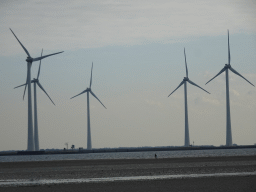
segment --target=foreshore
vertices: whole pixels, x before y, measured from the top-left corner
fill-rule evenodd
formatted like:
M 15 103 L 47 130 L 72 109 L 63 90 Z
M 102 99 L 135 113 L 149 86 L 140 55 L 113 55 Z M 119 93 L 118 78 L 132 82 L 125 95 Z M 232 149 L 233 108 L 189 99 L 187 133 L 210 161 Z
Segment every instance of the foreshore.
M 104 160 L 76 160 L 54 161 L 17 162 L 8 162 L 0 163 L 0 191 L 3 190 L 7 192 L 12 191 L 102 191 L 256 191 L 256 175 L 238 176 L 218 176 L 219 173 L 256 173 L 256 156 L 236 156 L 232 157 L 214 157 L 180 158 L 150 159 L 126 159 Z M 215 172 L 217 176 L 192 178 L 154 179 L 144 180 L 100 182 L 88 182 L 65 184 L 64 183 L 39 185 L 39 184 L 24 186 L 2 186 L 1 182 L 9 180 L 35 180 L 33 181 L 48 180 L 77 179 L 102 178 L 109 178 L 116 177 L 121 178 L 125 177 L 144 176 L 179 175 L 188 175 L 195 174 L 199 175 L 208 174 L 214 174 Z

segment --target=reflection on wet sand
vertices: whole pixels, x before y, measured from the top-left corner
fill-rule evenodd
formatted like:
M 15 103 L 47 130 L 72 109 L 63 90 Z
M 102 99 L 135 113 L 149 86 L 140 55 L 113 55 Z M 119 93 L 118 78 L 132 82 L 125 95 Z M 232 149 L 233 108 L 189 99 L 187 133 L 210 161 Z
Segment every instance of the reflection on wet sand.
M 256 175 L 256 172 L 241 172 L 239 173 L 223 173 L 203 174 L 199 174 L 179 175 L 165 175 L 145 176 L 124 177 L 118 177 L 98 178 L 93 178 L 73 179 L 63 179 L 43 180 L 0 180 L 0 185 L 1 187 L 8 186 L 17 186 L 15 187 L 22 186 L 29 186 L 42 185 L 63 184 L 85 183 L 87 183 L 106 182 L 123 181 L 132 181 L 149 180 L 170 179 L 180 179 L 195 178 L 212 177 L 243 176 L 249 176 Z

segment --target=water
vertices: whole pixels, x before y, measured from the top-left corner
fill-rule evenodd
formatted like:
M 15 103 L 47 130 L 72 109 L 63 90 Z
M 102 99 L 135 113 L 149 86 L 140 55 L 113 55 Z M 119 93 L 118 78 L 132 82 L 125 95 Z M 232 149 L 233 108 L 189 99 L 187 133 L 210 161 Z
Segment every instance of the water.
M 256 148 L 248 148 L 246 149 L 226 149 L 204 150 L 198 150 L 176 151 L 161 151 L 139 152 L 124 152 L 102 153 L 94 153 L 72 154 L 67 154 L 45 155 L 28 155 L 6 156 L 0 156 L 0 162 L 11 162 L 32 161 L 44 161 L 67 160 L 81 160 L 104 159 L 150 159 L 155 158 L 155 154 L 157 154 L 158 158 L 172 158 L 195 157 L 210 157 L 233 156 L 243 156 L 256 155 Z

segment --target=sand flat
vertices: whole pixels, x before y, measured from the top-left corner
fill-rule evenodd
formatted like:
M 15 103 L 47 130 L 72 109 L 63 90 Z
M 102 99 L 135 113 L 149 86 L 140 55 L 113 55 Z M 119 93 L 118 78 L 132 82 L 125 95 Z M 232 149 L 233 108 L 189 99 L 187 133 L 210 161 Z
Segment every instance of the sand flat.
M 192 158 L 179 158 L 157 159 L 135 159 L 101 160 L 78 160 L 23 162 L 0 163 L 0 180 L 26 179 L 30 180 L 57 179 L 70 179 L 93 178 L 125 177 L 138 176 L 171 175 L 225 173 L 256 172 L 256 156 L 236 156 L 234 157 L 214 157 Z M 247 186 L 246 191 L 256 191 L 256 175 L 248 176 L 227 176 L 223 177 L 171 179 L 163 179 L 136 181 L 119 181 L 109 182 L 87 183 L 65 184 L 36 185 L 32 186 L 14 187 L 0 187 L 0 192 L 2 188 L 5 191 L 28 191 L 33 189 L 39 191 L 64 191 L 74 191 L 85 191 L 113 191 L 171 191 L 195 191 L 206 191 L 206 188 L 212 189 L 212 191 L 243 191 Z M 216 188 L 218 186 L 221 188 Z

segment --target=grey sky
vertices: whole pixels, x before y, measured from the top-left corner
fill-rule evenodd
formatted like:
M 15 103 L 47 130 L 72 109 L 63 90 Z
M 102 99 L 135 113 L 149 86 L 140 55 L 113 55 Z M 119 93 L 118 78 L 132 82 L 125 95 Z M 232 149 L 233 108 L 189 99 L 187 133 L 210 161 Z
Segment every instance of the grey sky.
M 168 1 L 164 0 L 158 1 L 93 1 L 89 2 L 79 1 L 64 1 L 59 2 L 45 1 L 7 1 L 2 3 L 1 9 L 1 33 L 9 38 L 4 38 L 4 45 L 9 45 L 11 37 L 7 28 L 11 27 L 19 34 L 27 33 L 24 38 L 26 45 L 32 49 L 38 49 L 34 41 L 40 44 L 47 43 L 47 49 L 59 49 L 59 47 L 66 49 L 88 48 L 101 47 L 112 45 L 128 46 L 133 45 L 155 43 L 170 43 L 180 41 L 185 39 L 203 36 L 214 36 L 223 34 L 224 29 L 229 29 L 234 33 L 242 32 L 251 33 L 255 32 L 256 28 L 253 24 L 256 18 L 255 9 L 255 2 L 251 1 L 186 1 Z M 23 51 L 18 48 L 20 47 L 9 46 L 5 46 L 3 52 L 5 54 L 19 52 Z
M 182 87 L 171 96 L 166 98 L 178 85 L 185 75 L 183 50 L 186 46 L 187 60 L 190 79 L 211 93 L 211 96 L 196 87 L 188 86 L 188 100 L 190 140 L 200 145 L 207 144 L 220 145 L 225 143 L 225 80 L 223 74 L 205 86 L 206 82 L 221 70 L 227 61 L 227 29 L 230 29 L 231 66 L 256 85 L 255 53 L 256 49 L 255 1 L 234 1 L 174 1 L 63 1 L 59 2 L 45 1 L 1 1 L 0 6 L 0 51 L 0 87 L 1 91 L 0 118 L 2 132 L 0 136 L 0 150 L 17 149 L 26 149 L 27 137 L 27 98 L 22 102 L 23 89 L 13 90 L 14 87 L 25 82 L 26 74 L 25 53 L 9 30 L 9 26 L 33 56 L 39 56 L 43 47 L 45 54 L 64 50 L 63 54 L 43 60 L 40 81 L 55 103 L 55 108 L 42 92 L 38 91 L 39 134 L 40 148 L 63 148 L 65 142 L 86 148 L 86 95 L 70 100 L 69 98 L 85 89 L 89 84 L 91 62 L 94 61 L 93 81 L 92 90 L 108 109 L 106 110 L 95 99 L 91 98 L 92 147 L 150 146 L 184 145 L 184 96 Z M 232 129 L 234 143 L 243 144 L 254 144 L 256 131 L 256 90 L 240 77 L 230 74 L 231 113 Z M 32 70 L 32 77 L 36 76 L 39 62 L 34 62 Z

